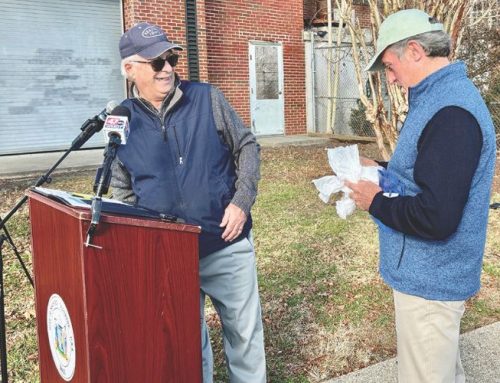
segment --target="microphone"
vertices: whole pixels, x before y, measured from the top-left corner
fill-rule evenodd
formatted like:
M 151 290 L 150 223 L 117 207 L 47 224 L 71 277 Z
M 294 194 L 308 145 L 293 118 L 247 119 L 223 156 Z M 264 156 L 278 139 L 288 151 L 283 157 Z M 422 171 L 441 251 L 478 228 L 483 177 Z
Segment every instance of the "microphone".
M 104 160 L 102 166 L 97 170 L 96 177 L 93 187 L 95 195 L 92 200 L 91 211 L 91 221 L 87 233 L 87 238 L 84 246 L 88 246 L 99 247 L 91 244 L 92 239 L 96 231 L 100 219 L 102 202 L 102 195 L 108 192 L 111 176 L 111 166 L 113 161 L 116 156 L 116 152 L 119 145 L 125 144 L 128 134 L 128 125 L 131 113 L 128 108 L 119 105 L 114 108 L 106 118 L 104 124 L 104 129 L 105 139 L 107 143 L 104 153 Z
M 124 145 L 126 144 L 129 132 L 129 122 L 131 115 L 130 110 L 123 106 L 119 105 L 107 116 L 105 121 L 103 130 L 105 143 L 108 144 L 113 137 L 120 139 L 120 144 Z
M 130 110 L 126 107 L 119 105 L 112 110 L 112 112 L 106 118 L 103 131 L 105 141 L 107 144 L 104 153 L 104 160 L 102 166 L 98 168 L 94 184 L 93 191 L 99 196 L 107 193 L 109 187 L 111 176 L 111 165 L 115 157 L 118 146 L 126 144 L 129 131 L 129 122 L 131 115 Z
M 109 101 L 105 109 L 95 116 L 85 121 L 80 128 L 82 132 L 73 141 L 71 145 L 71 150 L 75 150 L 78 149 L 94 135 L 94 134 L 102 129 L 106 119 L 109 114 L 117 107 L 117 103 L 114 101 Z
M 97 169 L 93 190 L 98 195 L 100 190 L 102 194 L 107 194 L 111 178 L 111 174 L 110 167 L 116 155 L 117 146 L 126 144 L 129 131 L 129 120 L 131 116 L 130 110 L 124 106 L 118 105 L 112 111 L 106 118 L 103 131 L 104 139 L 107 144 L 104 153 L 105 158 L 102 166 Z

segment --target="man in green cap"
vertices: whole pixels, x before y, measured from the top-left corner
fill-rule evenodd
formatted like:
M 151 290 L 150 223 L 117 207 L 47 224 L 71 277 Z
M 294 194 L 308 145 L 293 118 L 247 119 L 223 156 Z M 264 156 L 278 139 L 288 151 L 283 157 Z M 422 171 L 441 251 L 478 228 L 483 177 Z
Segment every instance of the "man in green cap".
M 366 181 L 348 185 L 352 190 L 351 196 L 359 207 L 370 212 L 379 226 L 380 255 L 380 272 L 385 282 L 393 289 L 397 335 L 398 375 L 400 382 L 465 382 L 465 377 L 459 354 L 459 335 L 465 300 L 476 294 L 480 287 L 480 278 L 486 235 L 489 202 L 496 155 L 495 131 L 491 117 L 477 89 L 467 77 L 464 62 L 449 63 L 450 38 L 443 30 L 443 26 L 423 11 L 412 9 L 391 14 L 380 26 L 376 53 L 366 69 L 370 71 L 385 70 L 388 82 L 405 88 L 408 93 L 409 109 L 393 155 L 381 177 L 379 185 Z M 377 164 L 372 160 L 363 159 L 364 164 Z

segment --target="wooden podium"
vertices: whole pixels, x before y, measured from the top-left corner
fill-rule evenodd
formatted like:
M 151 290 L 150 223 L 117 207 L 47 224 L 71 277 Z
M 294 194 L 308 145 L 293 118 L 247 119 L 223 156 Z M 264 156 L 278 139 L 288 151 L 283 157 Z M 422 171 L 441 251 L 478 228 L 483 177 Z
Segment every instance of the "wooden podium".
M 36 310 L 41 383 L 67 382 L 130 383 L 201 382 L 201 354 L 198 269 L 198 239 L 199 227 L 135 217 L 103 214 L 92 243 L 103 248 L 86 247 L 84 243 L 90 220 L 90 211 L 70 207 L 31 191 L 29 197 L 36 298 Z

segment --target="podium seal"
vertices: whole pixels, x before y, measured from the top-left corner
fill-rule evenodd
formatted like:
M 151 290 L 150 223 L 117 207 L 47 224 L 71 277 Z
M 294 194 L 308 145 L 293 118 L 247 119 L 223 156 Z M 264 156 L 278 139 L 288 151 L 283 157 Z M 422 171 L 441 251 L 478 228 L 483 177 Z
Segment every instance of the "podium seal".
M 50 298 L 47 307 L 47 329 L 49 341 L 49 345 L 54 363 L 61 377 L 66 381 L 70 381 L 74 376 L 76 361 L 76 353 L 74 335 L 73 329 L 68 311 L 62 298 L 57 294 L 53 294 Z

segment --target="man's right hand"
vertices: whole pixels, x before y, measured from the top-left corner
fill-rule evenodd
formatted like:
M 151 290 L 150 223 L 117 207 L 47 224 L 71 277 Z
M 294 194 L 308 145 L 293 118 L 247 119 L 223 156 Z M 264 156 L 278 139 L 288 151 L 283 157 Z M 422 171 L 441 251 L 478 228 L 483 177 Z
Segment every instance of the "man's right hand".
M 230 242 L 237 238 L 242 232 L 245 223 L 247 219 L 246 214 L 237 206 L 231 203 L 230 203 L 225 210 L 225 213 L 221 222 L 220 227 L 224 227 L 225 229 L 222 235 L 222 237 L 226 242 Z

